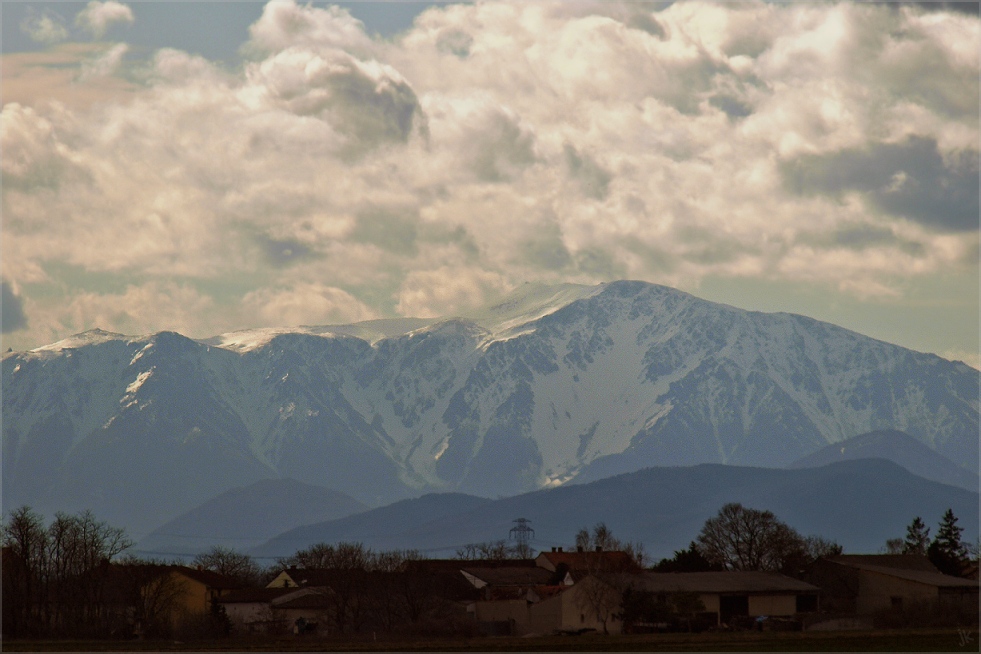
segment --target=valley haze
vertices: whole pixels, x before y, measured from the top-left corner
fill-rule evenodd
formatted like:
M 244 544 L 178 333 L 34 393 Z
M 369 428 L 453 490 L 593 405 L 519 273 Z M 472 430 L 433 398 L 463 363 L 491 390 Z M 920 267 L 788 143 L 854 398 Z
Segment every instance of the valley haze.
M 525 284 L 501 302 L 458 318 L 374 321 L 346 325 L 249 330 L 194 341 L 171 331 L 133 337 L 94 330 L 31 351 L 6 353 L 3 359 L 3 511 L 25 504 L 46 512 L 89 509 L 139 538 L 224 492 L 266 479 L 289 478 L 346 494 L 350 512 L 360 503 L 377 507 L 429 493 L 452 492 L 491 498 L 591 482 L 644 469 L 707 464 L 782 468 L 826 447 L 875 430 L 899 430 L 948 464 L 977 477 L 979 372 L 972 367 L 886 343 L 804 316 L 746 311 L 645 282 L 622 281 L 594 286 Z M 854 493 L 877 492 L 857 485 Z

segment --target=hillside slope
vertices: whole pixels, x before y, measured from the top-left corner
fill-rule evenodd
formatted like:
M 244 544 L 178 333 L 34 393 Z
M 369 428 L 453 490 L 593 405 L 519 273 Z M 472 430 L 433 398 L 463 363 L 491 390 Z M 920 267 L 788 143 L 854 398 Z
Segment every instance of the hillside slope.
M 137 543 L 138 552 L 152 556 L 166 556 L 174 554 L 196 554 L 216 546 L 238 549 L 247 549 L 258 545 L 285 531 L 303 525 L 341 518 L 367 510 L 367 506 L 342 493 L 290 479 L 264 479 L 245 487 L 229 490 L 163 525 Z

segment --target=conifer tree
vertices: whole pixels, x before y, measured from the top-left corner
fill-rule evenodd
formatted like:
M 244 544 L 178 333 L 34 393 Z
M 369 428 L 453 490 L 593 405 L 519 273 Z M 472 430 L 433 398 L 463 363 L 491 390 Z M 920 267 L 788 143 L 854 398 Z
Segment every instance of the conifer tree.
M 929 535 L 930 529 L 926 527 L 920 516 L 916 516 L 907 528 L 907 532 L 902 549 L 902 554 L 926 555 L 930 544 Z
M 959 575 L 968 559 L 967 550 L 960 538 L 964 528 L 957 526 L 957 519 L 952 510 L 948 509 L 943 516 L 936 536 L 929 546 L 927 553 L 931 561 L 942 573 L 955 576 Z

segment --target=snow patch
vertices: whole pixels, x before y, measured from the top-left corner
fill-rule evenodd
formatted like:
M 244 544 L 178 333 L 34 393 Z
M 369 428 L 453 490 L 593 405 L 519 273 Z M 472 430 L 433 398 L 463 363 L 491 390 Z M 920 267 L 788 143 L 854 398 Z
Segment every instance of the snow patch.
M 437 450 L 434 454 L 434 460 L 438 461 L 446 451 L 449 446 L 449 438 L 442 440 L 439 444 Z
M 145 346 L 134 355 L 129 364 L 131 366 L 133 365 L 142 358 L 145 352 L 151 348 L 153 344 L 152 342 L 148 342 Z
M 126 387 L 126 394 L 131 395 L 137 393 L 144 383 L 152 376 L 155 366 L 139 374 L 133 382 Z

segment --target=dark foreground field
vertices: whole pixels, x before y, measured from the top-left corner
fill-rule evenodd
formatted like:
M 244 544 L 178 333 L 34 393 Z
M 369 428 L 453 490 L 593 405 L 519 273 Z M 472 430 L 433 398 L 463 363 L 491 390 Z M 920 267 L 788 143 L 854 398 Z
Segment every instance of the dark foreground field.
M 2 644 L 3 651 L 404 651 L 653 651 L 970 651 L 979 652 L 979 638 L 977 630 L 939 629 L 857 632 L 790 633 L 786 632 L 744 633 L 664 634 L 620 636 L 555 636 L 516 638 L 400 638 L 328 638 L 286 637 L 271 639 L 229 639 L 187 642 L 161 641 L 7 641 Z

